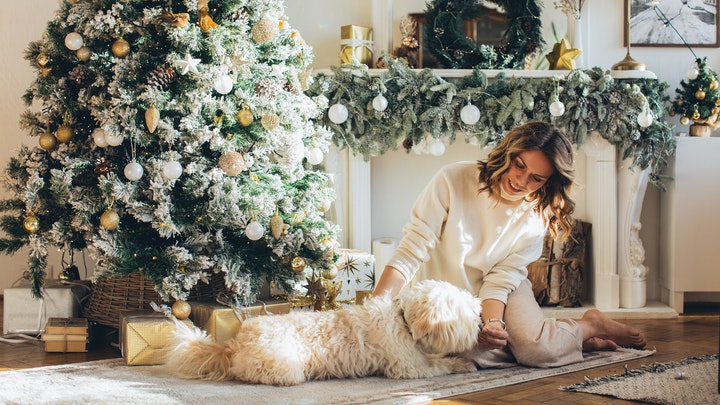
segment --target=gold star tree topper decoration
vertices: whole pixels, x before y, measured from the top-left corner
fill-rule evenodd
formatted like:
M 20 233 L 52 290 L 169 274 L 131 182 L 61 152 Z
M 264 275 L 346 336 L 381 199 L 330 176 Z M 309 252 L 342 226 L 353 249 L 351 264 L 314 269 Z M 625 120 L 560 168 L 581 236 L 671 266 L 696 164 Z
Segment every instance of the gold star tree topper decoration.
M 545 56 L 550 64 L 550 69 L 555 70 L 571 70 L 576 69 L 575 59 L 583 52 L 579 49 L 572 48 L 569 42 L 565 37 L 553 46 L 553 51 L 549 54 Z

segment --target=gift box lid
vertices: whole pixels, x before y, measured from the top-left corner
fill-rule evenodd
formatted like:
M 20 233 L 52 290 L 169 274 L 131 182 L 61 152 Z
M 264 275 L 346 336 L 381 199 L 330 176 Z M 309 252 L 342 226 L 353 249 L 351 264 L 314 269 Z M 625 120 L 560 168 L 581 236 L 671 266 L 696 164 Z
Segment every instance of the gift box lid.
M 66 318 L 52 317 L 46 322 L 45 333 L 50 334 L 86 334 L 88 330 L 88 320 L 85 318 Z

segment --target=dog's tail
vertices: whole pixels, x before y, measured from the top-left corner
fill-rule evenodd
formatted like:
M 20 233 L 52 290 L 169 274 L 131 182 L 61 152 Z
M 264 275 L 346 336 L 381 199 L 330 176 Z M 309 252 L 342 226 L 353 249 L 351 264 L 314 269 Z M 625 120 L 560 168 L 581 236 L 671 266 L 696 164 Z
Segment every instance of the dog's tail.
M 183 378 L 213 380 L 218 381 L 231 379 L 230 369 L 232 353 L 226 345 L 214 343 L 211 337 L 204 331 L 194 326 L 189 326 L 181 322 L 175 322 L 176 326 L 173 338 L 168 342 L 169 349 L 165 366 L 169 372 Z

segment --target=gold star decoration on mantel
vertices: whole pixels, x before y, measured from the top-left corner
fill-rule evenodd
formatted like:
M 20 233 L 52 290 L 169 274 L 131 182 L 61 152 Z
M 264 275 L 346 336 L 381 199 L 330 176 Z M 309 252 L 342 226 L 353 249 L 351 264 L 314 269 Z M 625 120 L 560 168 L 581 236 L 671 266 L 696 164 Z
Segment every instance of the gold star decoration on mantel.
M 549 54 L 545 56 L 550 64 L 550 69 L 555 70 L 571 70 L 576 68 L 575 59 L 583 52 L 579 49 L 571 48 L 569 41 L 565 38 L 564 38 L 553 46 L 553 51 Z

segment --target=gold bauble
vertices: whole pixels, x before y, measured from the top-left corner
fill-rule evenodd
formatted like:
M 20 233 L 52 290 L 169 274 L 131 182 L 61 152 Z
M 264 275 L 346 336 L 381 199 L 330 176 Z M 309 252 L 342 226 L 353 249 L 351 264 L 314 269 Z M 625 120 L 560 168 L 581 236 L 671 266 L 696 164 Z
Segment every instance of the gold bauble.
M 274 238 L 278 239 L 282 236 L 284 229 L 284 222 L 281 216 L 276 213 L 270 220 L 270 226 L 271 232 Z
M 31 213 L 25 218 L 24 223 L 24 229 L 30 233 L 34 233 L 37 232 L 40 228 L 40 221 L 38 217 L 34 214 Z
M 86 46 L 82 47 L 76 51 L 76 56 L 82 61 L 87 61 L 91 58 L 92 54 L 92 50 Z
M 298 256 L 293 258 L 291 263 L 292 269 L 295 273 L 301 273 L 305 270 L 306 264 L 305 260 L 301 257 Z
M 720 107 L 720 98 L 716 99 L 714 103 L 715 107 Z
M 276 114 L 272 113 L 268 113 L 262 117 L 261 122 L 262 125 L 267 131 L 271 131 L 275 129 L 279 126 L 280 122 L 279 118 Z
M 40 135 L 39 142 L 40 147 L 46 150 L 51 150 L 55 148 L 57 144 L 57 140 L 54 135 L 50 132 L 49 131 L 45 131 Z
M 252 112 L 248 109 L 244 108 L 237 113 L 237 118 L 240 124 L 244 127 L 251 125 L 254 120 L 254 118 Z
M 713 90 L 717 90 L 720 86 L 720 81 L 719 83 L 717 79 L 713 79 L 709 85 L 709 89 Z
M 239 174 L 246 169 L 246 164 L 245 160 L 243 156 L 240 152 L 234 151 L 224 153 L 219 159 L 218 166 L 229 176 L 235 176 Z
M 37 65 L 38 64 L 40 67 L 44 67 L 50 62 L 50 58 L 44 53 L 40 53 L 36 58 Z
M 68 269 L 64 269 L 58 273 L 58 280 L 61 281 L 68 281 L 72 280 L 72 276 L 70 274 L 67 270 Z
M 105 212 L 101 215 L 100 219 L 100 223 L 102 227 L 108 230 L 113 230 L 117 228 L 119 224 L 120 220 L 118 213 L 113 208 L 107 208 Z
M 695 93 L 695 98 L 698 100 L 702 100 L 705 98 L 706 94 L 704 90 L 700 89 L 698 89 Z
M 59 142 L 64 143 L 68 142 L 72 140 L 74 136 L 74 131 L 70 126 L 66 125 L 61 125 L 57 130 L 55 136 Z
M 124 58 L 129 55 L 130 51 L 130 45 L 124 38 L 118 38 L 113 44 L 111 50 L 114 55 L 119 58 Z
M 267 18 L 263 18 L 263 19 L 259 21 L 252 27 L 251 32 L 253 39 L 259 44 L 264 44 L 273 40 L 278 33 L 278 23 Z
M 177 300 L 172 306 L 172 313 L 176 318 L 180 320 L 184 320 L 188 318 L 191 312 L 191 307 L 189 303 L 185 301 L 181 300 Z
M 688 125 L 690 121 L 689 117 L 688 117 L 684 115 L 680 118 L 680 123 L 683 125 Z
M 47 77 L 50 73 L 51 72 L 51 68 L 46 67 L 42 67 L 44 68 L 41 68 L 41 74 L 43 77 Z
M 148 131 L 152 134 L 156 130 L 160 117 L 160 113 L 158 109 L 153 105 L 146 110 L 144 115 L 146 124 Z
M 694 120 L 696 120 L 700 119 L 700 114 L 696 109 L 693 113 L 692 118 Z
M 337 268 L 333 266 L 332 268 L 326 269 L 322 271 L 322 277 L 328 280 L 331 280 L 338 276 L 338 270 Z

